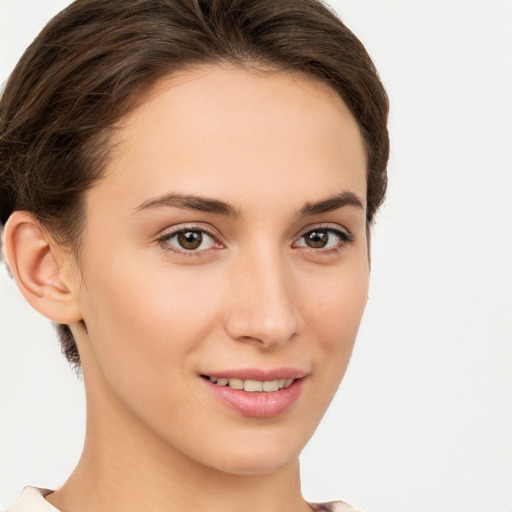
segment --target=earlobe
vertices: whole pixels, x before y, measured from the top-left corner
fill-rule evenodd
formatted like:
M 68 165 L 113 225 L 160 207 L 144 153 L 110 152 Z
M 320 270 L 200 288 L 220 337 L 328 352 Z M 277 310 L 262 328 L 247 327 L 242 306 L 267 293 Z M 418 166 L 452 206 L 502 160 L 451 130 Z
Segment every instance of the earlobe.
M 18 287 L 28 302 L 40 313 L 54 322 L 64 324 L 72 323 L 81 320 L 77 299 L 69 266 L 64 264 L 66 258 L 70 258 L 71 254 L 64 254 L 64 250 L 59 248 L 48 235 L 31 213 L 23 211 L 16 211 L 10 217 L 5 226 L 4 240 L 6 261 Z

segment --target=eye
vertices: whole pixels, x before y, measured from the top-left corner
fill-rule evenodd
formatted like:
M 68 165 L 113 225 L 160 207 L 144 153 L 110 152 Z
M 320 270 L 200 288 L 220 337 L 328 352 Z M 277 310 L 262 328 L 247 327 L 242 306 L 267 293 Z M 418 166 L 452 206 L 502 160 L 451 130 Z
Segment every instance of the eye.
M 312 249 L 338 249 L 347 243 L 352 242 L 352 236 L 347 232 L 332 228 L 322 227 L 318 227 L 302 235 L 295 244 L 295 246 L 302 247 L 306 247 Z
M 198 253 L 219 246 L 215 239 L 207 232 L 203 229 L 195 228 L 184 228 L 164 234 L 157 241 L 167 250 L 182 253 Z

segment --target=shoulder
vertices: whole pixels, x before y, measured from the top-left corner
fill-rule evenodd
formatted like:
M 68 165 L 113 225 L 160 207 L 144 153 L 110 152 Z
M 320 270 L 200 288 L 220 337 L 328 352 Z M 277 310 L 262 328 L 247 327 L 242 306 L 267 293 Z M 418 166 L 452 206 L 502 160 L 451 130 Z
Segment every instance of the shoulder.
M 342 501 L 331 501 L 333 502 L 319 503 L 311 503 L 310 505 L 315 512 L 361 512 L 361 511 Z
M 43 497 L 52 492 L 51 490 L 27 486 L 23 490 L 19 498 L 6 512 L 60 512 L 52 505 Z

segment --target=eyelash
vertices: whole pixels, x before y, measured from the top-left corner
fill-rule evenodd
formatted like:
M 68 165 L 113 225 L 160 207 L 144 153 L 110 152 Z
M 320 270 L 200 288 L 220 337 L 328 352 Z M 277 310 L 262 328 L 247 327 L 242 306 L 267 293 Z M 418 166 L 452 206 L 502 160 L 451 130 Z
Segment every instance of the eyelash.
M 209 249 L 198 250 L 176 249 L 168 244 L 169 241 L 180 234 L 190 232 L 200 232 L 205 234 L 212 239 L 214 243 L 221 244 L 218 234 L 214 233 L 203 226 L 196 226 L 192 225 L 177 229 L 163 234 L 155 240 L 163 248 L 165 252 L 170 252 L 187 257 L 200 257 Z M 320 254 L 332 254 L 339 253 L 354 241 L 354 236 L 347 230 L 343 230 L 330 226 L 320 225 L 312 228 L 302 234 L 297 240 L 299 240 L 316 231 L 324 231 L 339 238 L 340 242 L 336 246 L 327 249 L 319 248 L 315 248 L 304 246 L 300 246 L 308 252 Z

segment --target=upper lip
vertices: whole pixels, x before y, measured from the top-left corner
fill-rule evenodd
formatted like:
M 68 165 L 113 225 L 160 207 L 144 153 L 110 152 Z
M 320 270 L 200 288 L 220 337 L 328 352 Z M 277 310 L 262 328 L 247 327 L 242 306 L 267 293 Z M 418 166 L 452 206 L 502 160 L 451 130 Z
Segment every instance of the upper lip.
M 209 377 L 226 378 L 230 379 L 233 378 L 243 380 L 270 381 L 281 379 L 298 379 L 306 376 L 307 372 L 301 369 L 287 367 L 267 369 L 255 368 L 249 368 L 225 370 L 213 371 L 200 374 Z

